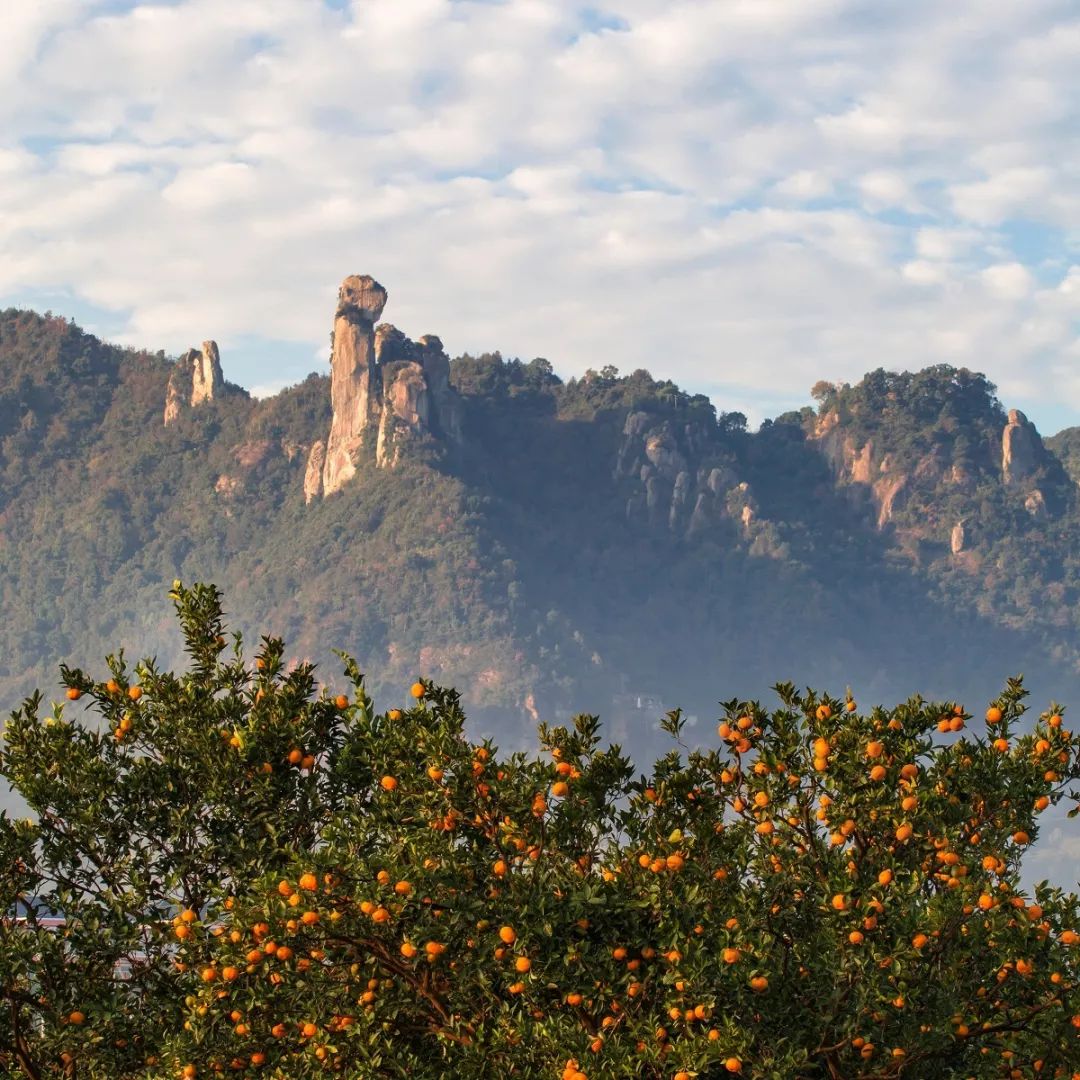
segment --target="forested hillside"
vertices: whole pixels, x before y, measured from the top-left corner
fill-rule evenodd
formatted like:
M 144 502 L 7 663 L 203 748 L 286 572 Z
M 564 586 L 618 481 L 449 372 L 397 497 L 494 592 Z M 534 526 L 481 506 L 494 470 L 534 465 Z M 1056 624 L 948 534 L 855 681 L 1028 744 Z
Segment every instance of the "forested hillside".
M 1008 413 L 982 375 L 942 366 L 903 376 L 876 370 L 856 386 L 815 386 L 819 408 L 775 418 L 751 434 L 743 418 L 640 371 L 620 377 L 613 355 L 581 379 L 560 380 L 547 361 L 461 356 L 447 362 L 437 338 L 408 339 L 384 324 L 371 332 L 386 291 L 367 324 L 341 301 L 334 350 L 379 383 L 370 430 L 354 437 L 344 474 L 329 469 L 344 391 L 322 373 L 260 402 L 224 381 L 192 406 L 189 382 L 197 350 L 180 360 L 105 345 L 62 318 L 15 310 L 0 313 L 0 690 L 6 708 L 36 684 L 53 690 L 57 662 L 87 663 L 117 640 L 169 663 L 178 661 L 166 594 L 172 579 L 215 581 L 244 634 L 278 633 L 333 680 L 339 662 L 318 651 L 329 642 L 357 656 L 377 694 L 400 695 L 417 673 L 459 686 L 479 718 L 506 737 L 566 710 L 598 712 L 630 743 L 674 704 L 708 721 L 720 696 L 759 694 L 781 677 L 883 700 L 911 692 L 992 694 L 1005 675 L 1023 671 L 1034 693 L 1077 699 L 1079 553 L 1074 441 L 1067 432 L 1045 445 L 1022 415 Z M 358 325 L 356 345 L 343 344 L 343 333 Z

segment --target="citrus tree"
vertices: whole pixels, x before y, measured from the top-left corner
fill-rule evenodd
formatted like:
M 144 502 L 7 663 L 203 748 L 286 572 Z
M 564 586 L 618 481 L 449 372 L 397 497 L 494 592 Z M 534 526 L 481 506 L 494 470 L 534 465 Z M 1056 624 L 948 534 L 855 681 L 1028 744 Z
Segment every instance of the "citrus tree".
M 1040 813 L 1066 798 L 1080 773 L 1076 744 L 1055 705 L 1032 722 L 1016 679 L 975 724 L 961 705 L 920 701 L 861 713 L 853 701 L 778 686 L 779 707 L 729 700 L 711 747 L 688 749 L 677 710 L 665 720 L 674 748 L 642 776 L 618 748 L 601 746 L 596 717 L 579 716 L 571 728 L 540 728 L 538 754 L 501 755 L 493 744 L 468 738 L 457 693 L 418 679 L 408 705 L 376 711 L 355 664 L 345 657 L 346 694 L 317 687 L 310 666 L 285 667 L 282 642 L 265 638 L 251 663 L 225 639 L 217 590 L 176 585 L 173 592 L 192 663 L 180 676 L 110 658 L 104 679 L 64 668 L 69 704 L 46 711 L 36 695 L 9 719 L 0 770 L 31 807 L 31 820 L 0 819 L 0 1069 L 21 1077 L 504 1077 L 657 1077 L 1020 1077 L 1080 1075 L 1079 900 L 1044 883 L 1028 895 L 1020 888 L 1021 857 L 1038 836 Z

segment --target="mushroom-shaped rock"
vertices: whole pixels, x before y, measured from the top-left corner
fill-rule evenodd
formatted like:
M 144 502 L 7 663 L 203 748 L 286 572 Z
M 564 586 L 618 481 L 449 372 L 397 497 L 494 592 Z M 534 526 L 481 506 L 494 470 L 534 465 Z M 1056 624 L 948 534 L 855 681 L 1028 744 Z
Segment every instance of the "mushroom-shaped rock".
M 372 326 L 380 317 L 388 298 L 387 290 L 370 275 L 350 275 L 344 279 L 339 289 L 336 317 L 343 317 Z

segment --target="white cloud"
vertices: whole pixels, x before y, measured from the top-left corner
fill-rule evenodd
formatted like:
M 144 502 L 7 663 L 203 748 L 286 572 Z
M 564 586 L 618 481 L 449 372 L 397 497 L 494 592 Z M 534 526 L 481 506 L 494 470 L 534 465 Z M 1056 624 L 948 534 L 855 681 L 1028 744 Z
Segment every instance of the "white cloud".
M 323 354 L 337 281 L 347 272 L 374 272 L 391 291 L 387 317 L 411 333 L 439 332 L 450 349 L 548 356 L 567 375 L 607 361 L 676 378 L 689 387 L 734 385 L 745 400 L 802 396 L 819 377 L 853 379 L 869 368 L 949 360 L 981 367 L 1002 386 L 1040 386 L 1080 410 L 1080 383 L 1054 374 L 1077 340 L 1080 211 L 1075 52 L 1080 26 L 1064 0 L 960 0 L 867 10 L 853 0 L 675 0 L 612 0 L 602 12 L 574 0 L 507 0 L 499 5 L 441 0 L 354 1 L 346 12 L 309 0 L 180 0 L 121 9 L 73 0 L 42 0 L 7 12 L 0 65 L 0 297 L 63 289 L 116 314 L 115 338 L 175 351 L 203 338 L 295 341 L 304 355 Z M 245 373 L 264 390 L 280 381 L 272 370 Z
M 1005 300 L 1021 300 L 1029 294 L 1033 286 L 1032 274 L 1020 263 L 1012 262 L 1004 264 L 996 264 L 981 270 L 980 275 L 988 291 L 995 297 Z

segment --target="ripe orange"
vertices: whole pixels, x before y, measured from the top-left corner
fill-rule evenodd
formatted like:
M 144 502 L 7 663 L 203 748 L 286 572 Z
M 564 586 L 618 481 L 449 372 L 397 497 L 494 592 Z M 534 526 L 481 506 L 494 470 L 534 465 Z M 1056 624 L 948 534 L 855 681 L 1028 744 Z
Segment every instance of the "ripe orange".
M 913 947 L 920 950 L 928 944 L 929 939 L 925 933 L 917 933 L 912 940 Z
M 551 794 L 555 797 L 563 797 L 567 795 L 569 790 L 568 785 L 565 781 L 557 781 L 551 785 Z
M 410 959 L 416 956 L 418 951 L 415 945 L 407 941 L 400 946 L 400 951 L 403 956 Z
M 722 956 L 723 961 L 728 964 L 735 964 L 740 958 L 740 953 L 739 949 L 732 947 L 727 947 L 723 949 Z
M 756 976 L 751 978 L 749 984 L 754 991 L 761 992 L 765 990 L 769 985 L 767 977 L 763 976 Z
M 875 782 L 883 780 L 887 775 L 887 769 L 882 765 L 876 765 L 869 771 L 870 779 Z
M 301 875 L 298 883 L 300 888 L 307 891 L 315 891 L 318 886 L 318 880 L 316 875 L 312 872 L 308 871 Z
M 425 694 L 425 689 L 423 685 L 420 681 L 416 681 L 410 689 L 410 692 L 413 697 L 418 700 L 423 698 Z
M 78 1026 L 83 1024 L 86 1018 L 85 1013 L 79 1010 L 74 1010 L 68 1015 L 68 1023 Z
M 741 1072 L 742 1066 L 740 1059 L 732 1055 L 725 1060 L 724 1065 L 726 1071 L 733 1074 Z
M 884 744 L 879 741 L 872 741 L 867 744 L 866 751 L 867 758 L 875 759 L 881 756 L 884 750 Z
M 837 893 L 833 896 L 831 904 L 834 909 L 838 911 L 842 911 L 846 909 L 848 902 L 846 897 L 842 894 Z
M 67 700 L 76 701 L 82 696 L 82 691 L 74 687 L 67 688 L 66 694 Z
M 864 939 L 864 936 L 862 932 L 857 930 L 853 930 L 848 934 L 848 939 L 851 944 L 857 945 L 862 943 Z
M 994 724 L 998 723 L 1002 720 L 1003 714 L 1001 709 L 995 706 L 992 706 L 986 710 L 986 722 L 989 724 Z
M 430 941 L 425 944 L 425 951 L 429 957 L 435 958 L 445 952 L 446 946 L 440 942 L 434 941 Z
M 520 973 L 527 973 L 531 968 L 531 961 L 528 957 L 520 956 L 515 959 L 515 970 Z
M 511 927 L 507 925 L 500 928 L 498 934 L 500 938 L 504 943 L 509 945 L 515 943 L 517 936 L 515 930 Z
M 388 719 L 391 721 L 398 721 L 402 719 L 403 714 L 400 709 L 391 709 L 387 714 Z
M 129 698 L 133 701 L 137 701 L 142 697 L 143 692 L 140 686 L 133 686 L 129 688 L 128 693 Z
M 883 869 L 878 876 L 878 883 L 884 886 L 890 884 L 893 879 L 893 871 L 890 869 Z
M 348 698 L 344 694 L 340 695 L 337 695 L 334 701 L 335 706 L 340 710 L 346 709 L 349 703 Z
M 398 787 L 398 782 L 396 778 L 391 775 L 384 775 L 380 781 L 380 785 L 385 791 L 392 792 Z

